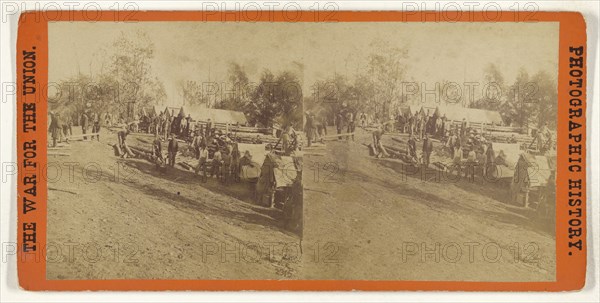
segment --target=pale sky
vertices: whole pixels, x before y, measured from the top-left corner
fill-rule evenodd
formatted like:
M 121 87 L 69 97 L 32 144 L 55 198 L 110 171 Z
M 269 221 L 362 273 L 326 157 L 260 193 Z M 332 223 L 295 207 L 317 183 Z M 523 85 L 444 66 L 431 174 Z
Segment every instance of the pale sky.
M 49 24 L 49 82 L 60 81 L 76 74 L 79 70 L 84 74 L 96 75 L 100 73 L 103 60 L 108 65 L 106 50 L 110 51 L 113 40 L 122 32 L 129 35 L 138 31 L 146 32 L 155 45 L 155 56 L 152 62 L 153 73 L 164 83 L 169 105 L 180 105 L 182 101 L 179 90 L 179 82 L 190 80 L 201 82 L 210 80 L 215 81 L 226 81 L 228 63 L 234 61 L 244 67 L 251 81 L 257 81 L 262 70 L 266 67 L 275 73 L 285 69 L 299 71 L 304 83 L 304 90 L 307 95 L 313 83 L 337 73 L 353 77 L 357 70 L 366 68 L 366 59 L 371 50 L 370 43 L 375 40 L 389 41 L 390 46 L 407 48 L 410 64 L 406 74 L 409 79 L 431 83 L 447 80 L 460 83 L 482 81 L 483 69 L 490 63 L 496 63 L 508 83 L 513 81 L 522 66 L 531 74 L 544 70 L 556 77 L 558 70 L 558 23 L 510 23 L 506 22 L 488 23 L 415 23 L 386 22 L 293 23 L 173 22 L 126 23 L 106 22 L 57 22 Z

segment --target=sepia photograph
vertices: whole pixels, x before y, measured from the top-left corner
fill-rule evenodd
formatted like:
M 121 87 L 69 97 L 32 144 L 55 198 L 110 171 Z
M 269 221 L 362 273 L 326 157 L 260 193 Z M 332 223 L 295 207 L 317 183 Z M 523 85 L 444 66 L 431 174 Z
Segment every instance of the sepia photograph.
M 357 280 L 531 282 L 556 280 L 555 198 L 558 56 L 558 23 L 414 23 L 390 22 L 284 23 L 142 22 L 134 23 L 50 22 L 49 27 L 48 210 L 48 280 L 94 279 Z
M 95 22 L 51 22 L 49 26 L 48 157 L 48 279 L 287 279 L 296 277 L 303 224 L 302 156 L 300 151 L 304 143 L 302 130 L 303 74 L 302 54 L 295 46 L 300 30 L 291 32 L 265 24 L 232 24 L 193 22 L 145 22 L 139 23 Z M 272 36 L 289 37 L 288 43 L 271 40 Z
M 305 83 L 312 86 L 311 94 L 304 95 L 306 145 L 304 161 L 305 218 L 304 241 L 329 243 L 333 263 L 309 263 L 305 269 L 311 279 L 464 281 L 555 281 L 556 262 L 555 212 L 556 196 L 555 191 L 558 55 L 558 24 L 550 22 L 524 23 L 374 23 L 313 24 L 305 44 L 314 48 L 310 60 L 319 64 L 305 64 Z

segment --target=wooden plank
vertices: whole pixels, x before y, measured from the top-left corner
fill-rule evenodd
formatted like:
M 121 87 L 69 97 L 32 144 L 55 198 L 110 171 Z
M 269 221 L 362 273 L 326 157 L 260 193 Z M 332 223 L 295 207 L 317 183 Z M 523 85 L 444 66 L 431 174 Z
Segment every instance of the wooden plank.
M 72 135 L 68 137 L 69 139 L 74 138 L 81 138 L 85 136 L 93 136 L 103 134 L 101 133 L 87 133 L 89 134 L 84 134 Z
M 348 136 L 355 135 L 355 133 L 344 133 L 340 134 L 335 134 L 323 136 L 319 137 L 319 139 L 335 139 L 333 138 Z
M 305 152 L 304 155 L 307 156 L 305 155 L 314 156 L 324 156 L 327 154 L 323 153 L 313 153 Z
M 49 185 L 48 190 L 54 191 L 58 191 L 65 192 L 77 195 L 78 193 L 74 191 L 70 190 L 62 189 L 51 187 Z
M 62 153 L 54 152 L 50 153 L 50 152 L 46 154 L 49 156 L 69 156 L 72 154 L 68 153 Z

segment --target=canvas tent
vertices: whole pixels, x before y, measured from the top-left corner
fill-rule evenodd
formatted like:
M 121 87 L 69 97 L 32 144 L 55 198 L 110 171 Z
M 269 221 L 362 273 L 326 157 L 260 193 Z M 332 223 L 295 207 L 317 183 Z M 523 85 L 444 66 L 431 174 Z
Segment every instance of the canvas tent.
M 547 156 L 535 155 L 527 153 L 522 153 L 517 163 L 511 185 L 511 197 L 513 201 L 528 206 L 532 204 L 539 204 L 543 200 L 545 190 L 549 187 L 554 187 L 552 183 L 555 182 L 554 177 L 555 177 L 556 161 L 555 157 L 551 156 Z
M 406 117 L 413 116 L 416 114 L 414 113 L 420 113 L 422 109 L 422 106 L 420 105 L 407 105 L 400 108 L 401 113 Z
M 140 112 L 141 116 L 155 117 L 157 115 L 157 111 L 155 106 L 149 106 L 145 107 L 141 107 Z
M 183 108 L 175 107 L 168 107 L 168 106 L 164 109 L 163 113 L 165 113 L 166 117 L 170 117 L 174 116 L 174 117 L 178 116 L 181 111 L 183 111 Z
M 238 123 L 241 125 L 246 125 L 248 122 L 244 113 L 243 112 L 227 110 L 220 109 L 216 109 L 208 108 L 200 106 L 189 106 L 185 108 L 185 112 L 191 115 L 193 120 L 206 122 L 209 118 L 213 123 L 234 124 Z M 182 107 L 182 112 L 184 110 Z
M 461 121 L 465 119 L 471 123 L 475 123 L 492 124 L 501 125 L 503 122 L 502 118 L 499 112 L 495 111 L 462 107 L 463 106 L 455 106 L 439 105 L 438 110 L 440 115 L 444 116 L 451 121 Z
M 522 153 L 515 168 L 515 173 L 514 182 L 519 183 L 526 181 L 529 187 L 539 187 L 546 186 L 548 182 L 550 182 L 549 178 L 554 170 L 555 161 L 550 157 L 538 155 L 534 155 L 527 153 Z
M 493 173 L 493 177 L 496 179 L 501 179 L 512 178 L 514 175 L 515 167 L 520 156 L 522 152 L 518 143 L 502 143 L 492 142 L 492 147 L 497 157 L 502 157 L 505 165 L 496 165 L 496 168 Z

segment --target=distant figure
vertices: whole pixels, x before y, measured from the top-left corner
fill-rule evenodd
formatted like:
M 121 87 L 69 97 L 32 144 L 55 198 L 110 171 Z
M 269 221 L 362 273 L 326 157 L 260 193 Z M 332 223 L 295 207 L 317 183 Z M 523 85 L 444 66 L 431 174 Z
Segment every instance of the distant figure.
M 208 158 L 208 150 L 206 147 L 206 146 L 201 147 L 199 154 L 198 163 L 198 164 L 195 171 L 196 173 L 197 175 L 198 173 L 198 172 L 205 169 Z
M 383 157 L 381 156 L 389 157 L 389 155 L 385 149 L 381 141 L 382 137 L 385 132 L 385 129 L 381 128 L 376 130 L 372 133 L 373 141 L 373 147 L 375 155 L 378 158 Z
M 230 153 L 228 149 L 227 148 L 223 150 L 222 155 L 221 168 L 220 170 L 224 180 L 226 184 L 228 183 L 230 175 L 230 169 L 232 158 Z
M 341 134 L 344 126 L 343 116 L 341 112 L 339 112 L 336 116 L 335 124 L 336 124 L 337 133 L 338 135 Z M 339 141 L 340 140 L 344 137 L 341 136 L 338 136 Z
M 60 118 L 60 114 L 58 113 L 51 113 L 51 121 L 50 125 L 49 130 L 50 131 L 53 143 L 53 147 L 56 147 L 57 142 L 60 138 L 62 129 Z
M 349 111 L 346 116 L 347 124 L 347 133 L 352 133 L 352 141 L 354 141 L 355 123 L 355 118 L 353 112 Z M 350 140 L 350 136 L 348 136 L 346 138 L 348 142 Z
M 427 134 L 424 135 L 423 146 L 422 150 L 423 152 L 423 163 L 427 169 L 428 166 L 429 167 L 430 160 L 430 156 L 433 150 L 433 146 L 432 143 Z
M 200 135 L 200 131 L 197 130 L 192 141 L 192 147 L 194 150 L 196 160 L 197 159 L 199 159 L 199 156 L 202 143 L 202 136 Z
M 230 175 L 236 183 L 240 181 L 239 175 L 240 165 L 240 159 L 241 155 L 237 143 L 234 143 L 233 146 L 231 154 L 231 161 L 229 169 L 230 173 Z
M 155 134 L 155 138 L 153 142 L 153 155 L 155 156 L 156 160 L 156 167 L 158 170 L 164 161 L 164 160 L 162 152 L 162 143 L 160 139 L 158 134 Z
M 495 158 L 495 154 L 492 143 L 488 143 L 487 148 L 485 152 L 485 161 L 486 169 L 487 171 L 488 167 L 494 165 Z
M 99 141 L 100 134 L 100 115 L 96 113 L 94 113 L 93 117 L 93 122 L 92 133 L 96 133 L 97 141 Z M 93 139 L 93 134 L 91 139 Z
M 466 133 L 468 126 L 468 121 L 467 123 L 466 118 L 463 118 L 461 123 L 461 127 L 460 130 L 461 136 L 464 136 Z
M 185 119 L 185 125 L 184 136 L 186 137 L 190 134 L 190 130 L 191 116 L 189 113 L 188 115 Z
M 361 127 L 364 129 L 366 125 L 366 115 L 363 111 L 360 116 Z
M 163 159 L 162 150 L 162 143 L 158 135 L 155 135 L 155 138 L 153 142 L 153 152 L 154 156 L 161 159 L 161 160 Z
M 289 156 L 290 152 L 290 141 L 289 126 L 286 126 L 284 130 L 281 135 L 282 148 L 284 155 Z
M 407 142 L 408 146 L 409 155 L 411 159 L 413 162 L 417 162 L 416 143 L 416 141 L 413 135 L 414 134 L 409 134 L 409 138 Z
M 128 146 L 126 142 L 127 137 L 130 132 L 128 128 L 127 128 L 123 130 L 122 130 L 117 133 L 118 140 L 118 144 L 120 155 L 123 158 L 127 158 L 127 156 L 131 156 L 132 157 L 135 155 Z
M 210 118 L 209 118 L 207 122 L 205 133 L 205 137 L 208 139 L 210 139 L 212 134 L 211 135 L 213 124 Z
M 173 134 L 170 134 L 169 138 L 168 151 L 168 164 L 172 167 L 174 167 L 176 156 L 178 149 L 178 143 Z
M 308 111 L 305 112 L 306 116 L 305 131 L 307 139 L 307 146 L 310 147 L 313 139 L 314 129 L 315 124 L 314 120 L 314 116 Z
M 446 147 L 449 151 L 451 155 L 451 158 L 454 158 L 454 148 L 457 143 L 458 139 L 458 138 L 454 132 L 452 132 L 450 136 L 448 138 L 446 142 Z
M 85 112 L 83 112 L 81 117 L 80 120 L 80 124 L 82 128 L 83 140 L 87 140 L 87 136 L 85 136 L 85 133 L 86 135 L 89 124 L 89 118 Z
M 218 180 L 221 176 L 221 174 L 222 160 L 223 160 L 221 151 L 218 149 L 213 153 L 212 169 L 211 178 L 214 174 Z
M 68 114 L 63 122 L 62 120 L 62 131 L 63 137 L 64 137 L 66 142 L 69 142 L 69 136 L 72 135 L 72 131 L 71 126 L 72 125 L 70 116 Z

